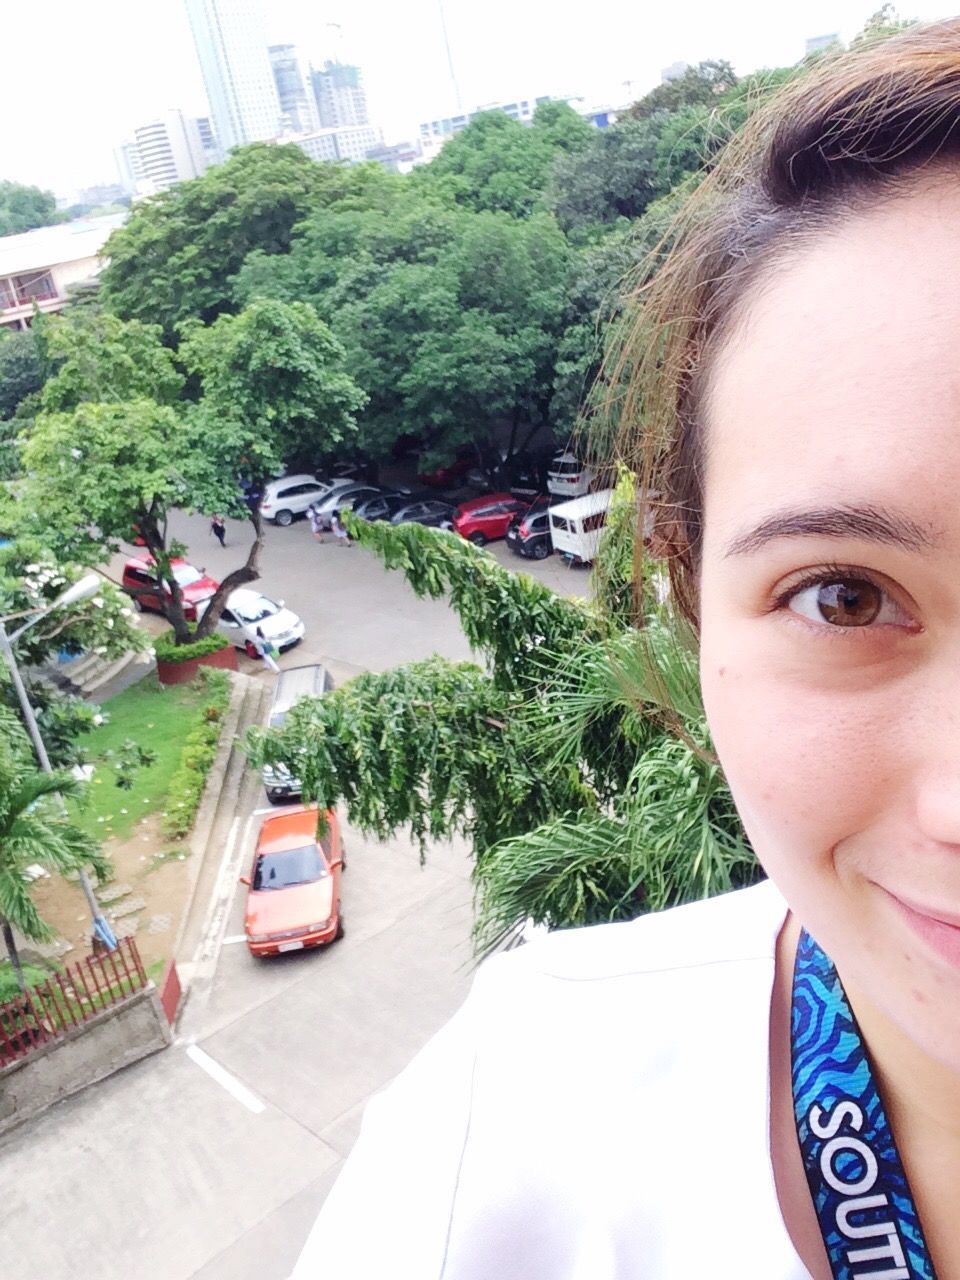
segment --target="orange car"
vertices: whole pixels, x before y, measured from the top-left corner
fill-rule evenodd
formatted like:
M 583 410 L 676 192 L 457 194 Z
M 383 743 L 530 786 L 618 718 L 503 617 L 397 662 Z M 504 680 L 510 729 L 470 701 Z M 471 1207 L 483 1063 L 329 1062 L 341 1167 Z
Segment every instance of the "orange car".
M 318 809 L 316 805 L 299 805 L 262 821 L 250 876 L 242 876 L 240 882 L 248 886 L 244 926 L 248 948 L 254 956 L 270 955 L 329 944 L 344 935 L 343 917 L 340 912 L 340 879 L 344 864 L 340 832 L 335 814 L 327 810 L 325 832 L 317 839 Z

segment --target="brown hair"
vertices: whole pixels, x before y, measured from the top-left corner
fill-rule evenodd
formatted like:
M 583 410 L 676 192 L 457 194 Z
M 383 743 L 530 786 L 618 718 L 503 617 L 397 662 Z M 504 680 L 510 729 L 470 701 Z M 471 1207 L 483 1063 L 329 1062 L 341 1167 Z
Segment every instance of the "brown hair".
M 828 57 L 794 78 L 754 115 L 695 191 L 667 237 L 674 245 L 651 278 L 638 289 L 625 342 L 610 367 L 612 383 L 625 388 L 620 408 L 623 457 L 638 472 L 642 493 L 652 493 L 653 542 L 667 556 L 674 599 L 686 620 L 697 626 L 703 495 L 702 476 L 704 405 L 712 356 L 749 301 L 751 290 L 762 273 L 840 218 L 896 194 L 920 167 L 960 157 L 960 19 L 918 26 Z M 637 536 L 637 569 L 644 553 L 642 537 Z

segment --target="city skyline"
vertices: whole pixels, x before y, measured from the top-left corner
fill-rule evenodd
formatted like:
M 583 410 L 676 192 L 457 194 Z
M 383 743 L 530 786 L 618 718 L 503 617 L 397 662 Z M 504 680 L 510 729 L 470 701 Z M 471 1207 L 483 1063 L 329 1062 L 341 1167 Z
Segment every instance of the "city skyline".
M 632 0 L 610 0 L 602 7 L 587 10 L 578 0 L 487 0 L 482 10 L 467 0 L 442 0 L 460 99 L 466 109 L 527 94 L 582 97 L 588 103 L 624 103 L 653 88 L 667 65 L 713 57 L 730 60 L 739 73 L 797 61 L 807 38 L 832 30 L 849 40 L 875 7 L 872 0 L 810 0 L 802 12 L 773 14 L 752 4 L 721 10 L 703 0 L 680 0 L 666 12 L 642 13 Z M 4 15 L 7 48 L 43 50 L 44 77 L 36 77 L 36 61 L 13 56 L 5 72 L 11 98 L 23 108 L 0 129 L 0 177 L 47 187 L 64 197 L 87 185 L 114 180 L 113 148 L 138 124 L 172 108 L 200 117 L 210 114 L 183 0 L 90 0 L 82 7 L 65 0 L 37 0 Z M 382 127 L 387 143 L 416 137 L 418 121 L 456 112 L 458 104 L 443 43 L 438 0 L 357 0 L 318 16 L 310 0 L 273 0 L 265 9 L 267 44 L 295 44 L 317 68 L 329 57 L 360 65 L 374 123 Z M 949 8 L 932 0 L 907 12 L 926 20 L 950 15 Z

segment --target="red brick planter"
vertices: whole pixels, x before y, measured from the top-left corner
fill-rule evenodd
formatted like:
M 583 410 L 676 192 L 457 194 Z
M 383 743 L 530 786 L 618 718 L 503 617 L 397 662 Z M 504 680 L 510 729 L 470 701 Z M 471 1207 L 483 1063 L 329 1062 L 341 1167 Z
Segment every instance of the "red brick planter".
M 238 671 L 236 650 L 231 644 L 224 648 L 208 654 L 181 662 L 167 662 L 157 659 L 157 669 L 159 682 L 164 685 L 174 685 L 191 682 L 195 678 L 200 667 L 208 666 Z

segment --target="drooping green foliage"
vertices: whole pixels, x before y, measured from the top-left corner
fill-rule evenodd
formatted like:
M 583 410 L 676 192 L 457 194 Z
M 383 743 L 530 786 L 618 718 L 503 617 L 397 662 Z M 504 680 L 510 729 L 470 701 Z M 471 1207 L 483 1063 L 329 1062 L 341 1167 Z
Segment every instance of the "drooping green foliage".
M 342 801 L 351 822 L 381 840 L 406 828 L 425 851 L 427 841 L 461 834 L 472 843 L 478 899 L 476 942 L 482 951 L 498 944 L 528 918 L 552 927 L 617 919 L 749 882 L 759 874 L 708 742 L 693 648 L 655 601 L 641 630 L 501 567 L 491 556 L 452 534 L 416 527 L 352 522 L 357 539 L 404 575 L 417 595 L 448 598 L 485 669 L 435 658 L 380 674 L 363 675 L 319 699 L 298 702 L 282 730 L 253 732 L 249 751 L 256 764 L 283 764 L 303 781 L 305 795 L 328 807 Z M 629 584 L 629 564 L 612 554 L 607 583 Z M 620 486 L 626 502 L 632 490 L 627 476 Z

